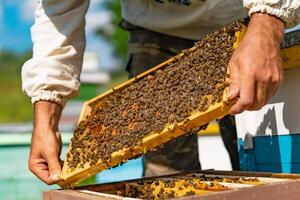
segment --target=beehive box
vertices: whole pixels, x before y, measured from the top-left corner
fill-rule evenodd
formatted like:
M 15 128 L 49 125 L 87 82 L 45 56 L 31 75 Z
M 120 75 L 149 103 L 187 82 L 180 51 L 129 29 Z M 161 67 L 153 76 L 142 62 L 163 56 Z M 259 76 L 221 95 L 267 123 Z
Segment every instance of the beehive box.
M 227 66 L 233 52 L 246 30 L 245 26 L 239 22 L 235 23 L 211 34 L 196 43 L 194 47 L 185 51 L 165 62 L 111 90 L 85 103 L 78 125 L 71 143 L 67 158 L 64 164 L 59 184 L 63 187 L 72 185 L 99 172 L 141 155 L 148 151 L 157 148 L 161 145 L 186 133 L 197 132 L 208 124 L 211 120 L 223 117 L 228 114 L 229 109 L 233 102 L 226 101 L 226 94 L 229 84 L 229 76 Z M 288 49 L 283 49 L 284 67 L 292 67 L 293 58 L 289 58 Z
M 291 46 L 292 51 L 289 52 L 289 56 L 294 55 L 295 59 L 294 60 L 293 69 L 285 71 L 283 83 L 275 95 L 263 108 L 257 111 L 246 111 L 236 116 L 236 120 L 239 151 L 242 170 L 259 171 L 270 171 L 280 173 L 300 173 L 300 161 L 299 157 L 300 143 L 300 125 L 299 121 L 300 117 L 300 110 L 299 106 L 300 98 L 299 88 L 300 76 L 300 45 L 300 30 L 295 30 L 285 34 L 285 39 L 282 43 L 282 47 Z
M 43 200 L 92 200 L 105 199 L 105 200 L 128 199 L 188 199 L 211 200 L 223 199 L 238 200 L 242 199 L 245 200 L 267 200 L 265 199 L 280 200 L 285 199 L 294 200 L 299 199 L 300 193 L 300 175 L 286 174 L 280 174 L 244 172 L 220 171 L 208 170 L 164 176 L 140 179 L 136 180 L 87 186 L 78 187 L 71 190 L 53 190 L 44 193 Z M 146 191 L 142 194 L 140 191 Z M 148 186 L 151 185 L 150 191 Z

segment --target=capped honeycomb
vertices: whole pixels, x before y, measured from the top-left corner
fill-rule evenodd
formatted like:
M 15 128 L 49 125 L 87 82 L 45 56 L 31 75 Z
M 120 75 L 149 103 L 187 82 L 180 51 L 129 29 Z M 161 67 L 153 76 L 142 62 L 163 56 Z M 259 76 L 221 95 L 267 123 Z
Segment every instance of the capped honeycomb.
M 221 185 L 217 182 L 213 182 L 207 183 L 198 179 L 192 179 L 188 180 L 180 179 L 176 180 L 157 180 L 152 182 L 150 181 L 146 182 L 128 183 L 126 185 L 126 197 L 138 198 L 139 199 L 159 200 L 175 198 L 193 195 L 199 195 L 208 193 L 212 191 L 223 191 L 227 189 L 227 187 Z
M 126 197 L 130 197 L 140 199 L 162 200 L 182 197 L 194 195 L 201 195 L 213 192 L 223 191 L 233 189 L 225 185 L 227 183 L 242 184 L 247 184 L 254 185 L 263 184 L 256 178 L 240 178 L 242 177 L 232 178 L 210 177 L 203 176 L 201 177 L 192 177 L 164 178 L 152 180 L 143 180 L 131 183 L 125 183 L 125 193 Z

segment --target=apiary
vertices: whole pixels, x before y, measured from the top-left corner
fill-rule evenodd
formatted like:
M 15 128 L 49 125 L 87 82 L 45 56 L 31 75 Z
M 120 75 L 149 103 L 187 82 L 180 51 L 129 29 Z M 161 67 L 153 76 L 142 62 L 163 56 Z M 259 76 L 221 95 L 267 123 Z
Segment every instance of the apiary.
M 165 143 L 185 134 L 196 132 L 204 128 L 212 120 L 220 118 L 228 114 L 229 109 L 233 102 L 228 102 L 225 95 L 229 85 L 229 71 L 227 66 L 233 52 L 246 30 L 246 26 L 241 22 L 237 21 L 231 25 L 224 27 L 218 31 L 208 35 L 198 42 L 190 49 L 184 51 L 178 55 L 109 91 L 85 103 L 79 122 L 72 139 L 60 177 L 59 186 L 66 187 L 73 185 L 99 172 L 141 155 L 146 152 L 155 150 Z M 289 58 L 289 48 L 282 50 L 285 68 L 291 68 L 299 56 Z
M 249 200 L 253 199 L 258 200 L 263 200 L 268 199 L 279 200 L 286 199 L 293 200 L 299 199 L 300 193 L 300 175 L 290 174 L 257 173 L 249 172 L 222 171 L 207 170 L 201 171 L 164 176 L 147 178 L 127 181 L 95 185 L 76 187 L 71 190 L 53 190 L 44 193 L 43 200 L 67 200 L 71 199 L 82 200 L 97 200 L 103 199 L 107 200 L 124 199 L 152 199 L 156 200 L 175 199 L 188 199 L 211 200 L 222 199 L 239 200 L 237 199 Z

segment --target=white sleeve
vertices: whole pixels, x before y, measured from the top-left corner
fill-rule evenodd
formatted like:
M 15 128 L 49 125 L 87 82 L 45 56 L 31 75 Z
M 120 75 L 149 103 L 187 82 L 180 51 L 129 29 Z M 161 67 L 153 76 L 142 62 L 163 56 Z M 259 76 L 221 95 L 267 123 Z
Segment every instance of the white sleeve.
M 64 106 L 67 100 L 71 97 L 77 94 L 80 84 L 79 79 L 82 65 L 83 53 L 85 49 L 85 15 L 89 5 L 89 0 L 39 0 L 35 13 L 35 22 L 31 29 L 31 35 L 33 43 L 33 57 L 25 63 L 22 68 L 22 90 L 31 98 L 32 104 L 40 100 L 52 101 Z
M 248 8 L 249 10 L 249 15 L 252 15 L 253 13 L 260 12 L 265 13 L 276 16 L 286 22 L 288 28 L 294 26 L 300 22 L 300 0 L 243 0 L 244 7 Z

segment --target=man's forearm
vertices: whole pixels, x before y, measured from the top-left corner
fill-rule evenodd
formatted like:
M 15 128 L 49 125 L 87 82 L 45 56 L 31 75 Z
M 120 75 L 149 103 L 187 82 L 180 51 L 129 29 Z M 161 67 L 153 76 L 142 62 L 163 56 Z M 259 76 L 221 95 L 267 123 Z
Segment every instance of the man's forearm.
M 61 148 L 61 139 L 60 134 L 58 130 L 58 124 L 62 109 L 62 107 L 56 103 L 44 101 L 39 101 L 34 104 L 34 112 L 35 116 L 34 127 L 31 144 L 31 149 L 28 164 L 29 169 L 33 173 L 39 178 L 46 183 L 50 185 L 56 183 L 59 179 L 59 175 L 61 171 L 61 162 L 60 158 Z
M 43 130 L 43 132 L 49 130 L 53 131 L 57 131 L 58 129 L 58 125 L 62 110 L 62 107 L 58 104 L 53 102 L 43 101 L 39 101 L 34 104 L 34 129 L 37 130 Z
M 247 34 L 252 34 L 254 33 L 261 34 L 267 37 L 273 37 L 269 39 L 273 39 L 276 41 L 280 44 L 284 36 L 285 24 L 285 22 L 278 18 L 277 17 L 262 13 L 256 13 L 251 16 Z

